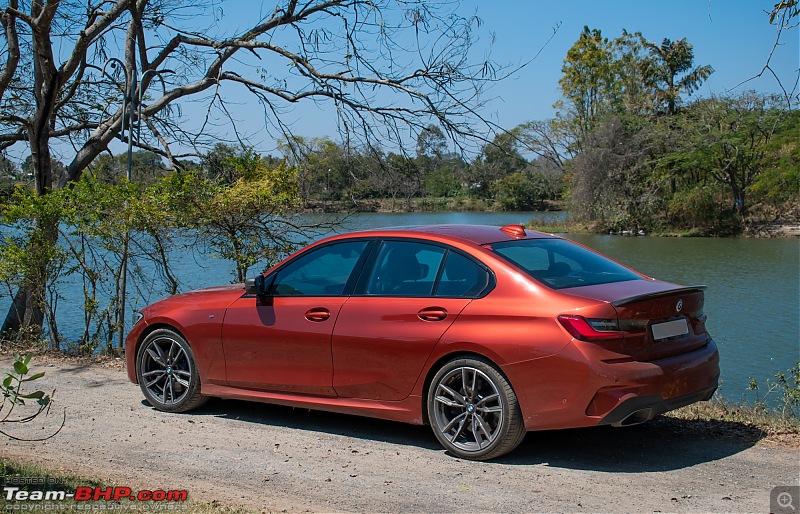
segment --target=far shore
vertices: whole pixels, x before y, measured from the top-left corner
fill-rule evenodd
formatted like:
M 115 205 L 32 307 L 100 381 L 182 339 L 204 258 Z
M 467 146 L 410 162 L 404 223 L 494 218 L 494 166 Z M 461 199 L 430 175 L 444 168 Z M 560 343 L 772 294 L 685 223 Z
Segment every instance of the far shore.
M 505 212 L 491 201 L 480 199 L 456 197 L 452 198 L 399 198 L 373 199 L 354 201 L 308 201 L 303 213 L 351 214 L 356 213 L 396 214 L 407 213 Z M 569 219 L 569 214 L 564 201 L 548 201 L 542 203 L 537 209 L 519 211 L 533 214 L 543 214 L 547 219 L 543 221 L 532 219 L 526 224 L 526 228 L 546 233 L 607 234 L 625 236 L 692 237 L 730 237 L 708 232 L 698 228 L 683 228 L 667 227 L 657 230 L 649 231 L 633 227 L 620 230 L 610 230 L 597 223 L 589 223 Z M 771 238 L 800 238 L 800 220 L 789 219 L 777 221 L 753 221 L 748 223 L 742 232 L 731 237 Z

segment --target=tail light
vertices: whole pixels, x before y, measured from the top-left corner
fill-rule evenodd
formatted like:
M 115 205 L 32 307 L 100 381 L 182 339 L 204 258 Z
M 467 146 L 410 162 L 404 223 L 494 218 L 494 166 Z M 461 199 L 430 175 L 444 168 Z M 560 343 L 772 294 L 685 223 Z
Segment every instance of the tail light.
M 599 341 L 620 340 L 626 337 L 641 335 L 645 332 L 648 320 L 626 319 L 622 320 L 612 319 L 607 319 L 585 318 L 581 316 L 573 315 L 561 315 L 557 317 L 560 323 L 571 335 L 577 339 L 585 341 Z

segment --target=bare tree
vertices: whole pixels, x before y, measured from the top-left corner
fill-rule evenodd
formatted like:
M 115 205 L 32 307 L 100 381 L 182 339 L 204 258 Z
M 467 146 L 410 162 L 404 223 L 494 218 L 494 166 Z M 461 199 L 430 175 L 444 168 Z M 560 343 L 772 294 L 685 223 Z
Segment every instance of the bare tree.
M 477 41 L 478 18 L 458 15 L 458 1 L 429 3 L 422 0 L 277 0 L 274 9 L 248 17 L 248 26 L 225 32 L 224 2 L 148 0 L 8 0 L 0 12 L 3 29 L 0 52 L 0 151 L 19 145 L 31 152 L 37 193 L 44 194 L 78 179 L 85 168 L 116 139 L 124 141 L 123 120 L 132 120 L 142 133 L 135 146 L 159 154 L 175 165 L 181 157 L 200 154 L 220 116 L 230 118 L 228 128 L 240 140 L 246 136 L 238 131 L 226 99 L 245 91 L 261 106 L 266 129 L 285 139 L 293 135 L 282 114 L 297 102 L 325 102 L 335 107 L 339 130 L 346 138 L 408 140 L 433 121 L 456 139 L 484 132 L 490 140 L 493 127 L 474 110 L 484 88 L 507 70 L 486 59 L 472 60 Z M 26 324 L 41 324 L 43 284 L 30 280 L 18 292 L 1 331 L 15 331 Z M 209 110 L 197 126 L 180 120 L 181 101 L 202 100 Z M 67 168 L 60 180 L 54 180 L 51 155 L 55 147 L 62 153 Z M 51 243 L 57 238 L 56 220 L 39 220 Z M 120 106 L 123 94 L 129 97 L 126 113 Z M 483 130 L 475 131 L 475 123 L 484 124 Z

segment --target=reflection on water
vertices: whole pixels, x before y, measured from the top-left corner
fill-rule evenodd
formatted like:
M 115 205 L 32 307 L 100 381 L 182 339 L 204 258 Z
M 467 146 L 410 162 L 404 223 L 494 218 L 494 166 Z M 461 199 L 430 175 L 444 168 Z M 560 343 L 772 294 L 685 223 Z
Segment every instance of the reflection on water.
M 722 375 L 722 394 L 735 400 L 745 393 L 749 376 L 762 380 L 795 365 L 800 358 L 800 240 L 626 237 L 598 235 L 575 235 L 570 237 L 623 262 L 653 277 L 686 285 L 707 284 L 706 301 L 707 327 L 720 346 Z M 563 219 L 564 213 L 529 213 L 525 212 L 485 213 L 373 213 L 352 215 L 345 220 L 342 231 L 383 227 L 446 223 L 499 225 L 529 222 L 533 217 L 545 223 Z M 211 255 L 187 252 L 171 255 L 183 290 L 230 282 L 232 265 Z M 80 283 L 68 277 L 60 287 L 66 299 L 59 303 L 59 326 L 64 338 L 79 339 L 82 322 Z M 130 298 L 131 308 L 141 307 L 163 296 L 163 288 L 155 286 L 151 292 L 137 292 Z M 305 216 L 310 221 L 319 221 L 332 216 L 315 214 Z M 10 300 L 4 296 L 0 301 L 0 310 L 4 315 Z M 263 264 L 252 267 L 253 274 L 262 268 Z

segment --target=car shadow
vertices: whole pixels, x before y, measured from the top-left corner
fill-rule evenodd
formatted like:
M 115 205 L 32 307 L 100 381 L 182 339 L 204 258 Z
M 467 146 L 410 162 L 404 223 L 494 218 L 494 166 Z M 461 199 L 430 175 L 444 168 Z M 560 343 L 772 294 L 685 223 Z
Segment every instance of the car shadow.
M 428 427 L 357 416 L 253 402 L 212 398 L 209 402 L 202 407 L 189 413 L 189 415 L 207 415 L 270 426 L 283 427 L 314 432 L 320 432 L 360 439 L 379 441 L 396 444 L 416 446 L 432 450 L 442 448 Z
M 645 424 L 622 428 L 602 427 L 534 432 L 529 432 L 520 446 L 511 453 L 488 462 L 492 464 L 517 465 L 544 465 L 561 468 L 621 473 L 651 472 L 677 470 L 729 457 L 750 448 L 767 435 L 761 430 L 739 422 L 716 420 L 712 421 L 684 420 L 663 415 Z M 188 415 L 213 416 L 258 424 L 325 433 L 402 445 L 409 445 L 436 451 L 443 451 L 429 427 L 412 425 L 369 418 L 243 401 L 212 399 L 209 403 Z
M 524 441 L 514 452 L 498 459 L 494 462 L 516 465 L 545 464 L 552 467 L 620 473 L 652 472 L 677 470 L 725 458 L 750 448 L 767 435 L 761 430 L 739 422 L 717 420 L 713 421 L 685 420 L 664 416 L 660 416 L 644 424 L 621 428 L 606 426 L 580 429 L 534 432 L 528 433 Z

